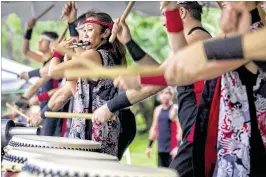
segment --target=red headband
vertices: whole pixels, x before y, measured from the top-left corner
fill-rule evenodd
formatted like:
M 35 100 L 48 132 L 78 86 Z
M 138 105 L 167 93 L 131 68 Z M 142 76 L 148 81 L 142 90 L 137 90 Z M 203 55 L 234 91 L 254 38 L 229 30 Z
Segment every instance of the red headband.
M 111 30 L 113 26 L 113 23 L 98 21 L 100 20 L 86 20 L 82 22 L 84 23 L 82 24 L 92 23 L 101 25 L 106 26 L 108 26 Z

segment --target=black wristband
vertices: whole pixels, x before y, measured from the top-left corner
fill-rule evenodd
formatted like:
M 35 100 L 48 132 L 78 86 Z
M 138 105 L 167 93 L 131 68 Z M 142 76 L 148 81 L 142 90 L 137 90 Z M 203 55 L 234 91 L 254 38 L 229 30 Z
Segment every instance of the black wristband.
M 52 110 L 48 107 L 48 103 L 45 105 L 46 106 L 41 109 L 41 114 L 40 115 L 42 119 L 43 119 L 47 118 L 45 116 L 45 112 L 51 112 Z
M 153 140 L 149 140 L 149 142 L 148 147 L 151 148 L 154 141 Z
M 126 46 L 128 50 L 134 61 L 138 61 L 142 59 L 146 54 L 138 45 L 132 38 L 127 44 L 126 42 Z
M 29 78 L 36 77 L 40 77 L 40 69 L 34 69 L 36 70 L 29 71 L 28 74 Z
M 113 113 L 114 113 L 119 110 L 130 106 L 132 105 L 129 101 L 126 95 L 126 92 L 124 92 L 116 96 L 112 99 L 107 102 L 107 106 L 109 110 Z
M 76 25 L 73 23 L 68 23 L 69 30 L 70 34 L 71 37 L 75 37 L 79 36 L 79 34 L 77 30 L 76 29 Z
M 206 41 L 204 43 L 204 49 L 208 60 L 223 60 L 238 59 L 242 59 L 244 58 L 243 54 L 242 43 L 242 36 L 236 36 L 238 37 L 234 37 L 223 39 L 212 40 Z
M 27 30 L 24 36 L 24 39 L 30 40 L 32 35 L 32 29 L 27 29 Z

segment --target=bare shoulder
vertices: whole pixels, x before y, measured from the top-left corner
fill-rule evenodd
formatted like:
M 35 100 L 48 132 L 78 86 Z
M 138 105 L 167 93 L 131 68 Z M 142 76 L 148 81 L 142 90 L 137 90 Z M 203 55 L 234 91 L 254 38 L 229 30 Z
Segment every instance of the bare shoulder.
M 196 30 L 198 31 L 194 31 L 190 36 L 189 41 L 190 44 L 196 42 L 206 40 L 211 38 L 211 37 L 207 32 L 200 30 Z
M 95 62 L 100 64 L 102 63 L 101 61 L 101 57 L 99 53 L 97 51 L 93 50 L 87 50 L 81 53 L 81 57 L 86 58 L 86 59 L 95 61 Z
M 160 105 L 156 107 L 154 111 L 156 113 L 160 112 L 162 108 L 162 105 Z

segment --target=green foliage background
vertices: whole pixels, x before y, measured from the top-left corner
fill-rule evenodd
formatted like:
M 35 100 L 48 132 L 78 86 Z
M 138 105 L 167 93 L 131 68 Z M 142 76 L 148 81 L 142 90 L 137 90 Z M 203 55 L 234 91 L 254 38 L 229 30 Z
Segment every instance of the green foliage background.
M 155 58 L 158 62 L 162 63 L 169 53 L 169 49 L 167 35 L 163 26 L 161 17 L 152 17 L 140 16 L 132 12 L 127 19 L 127 21 L 134 39 L 145 51 Z M 7 19 L 2 19 L 2 24 L 1 28 L 2 36 L 1 40 L 2 48 L 2 56 L 6 57 L 31 66 L 35 68 L 40 67 L 38 63 L 31 61 L 24 56 L 21 51 L 21 45 L 22 45 L 25 26 L 16 14 L 10 14 Z M 153 147 L 153 154 L 150 160 L 147 158 L 144 153 L 147 146 L 147 134 L 140 135 L 137 135 L 134 141 L 130 146 L 132 162 L 134 164 L 156 167 L 157 164 L 156 149 L 156 143 Z M 150 125 L 152 118 L 153 104 L 154 98 L 150 98 L 134 106 L 132 110 L 136 113 L 137 127 L 138 130 L 148 129 Z M 64 29 L 65 23 L 56 21 L 41 21 L 35 26 L 30 44 L 32 50 L 37 50 L 39 37 L 44 30 L 56 31 L 60 35 Z M 202 19 L 203 26 L 215 37 L 220 32 L 218 24 L 221 10 L 212 8 L 208 9 L 204 8 Z M 130 66 L 135 64 L 128 54 L 127 61 Z M 122 162 L 126 162 L 124 158 Z

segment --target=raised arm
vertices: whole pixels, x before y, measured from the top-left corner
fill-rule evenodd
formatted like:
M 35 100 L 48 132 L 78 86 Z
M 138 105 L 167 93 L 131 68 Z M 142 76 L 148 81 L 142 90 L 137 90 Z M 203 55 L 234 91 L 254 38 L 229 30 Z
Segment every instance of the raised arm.
M 177 3 L 173 1 L 174 2 L 170 2 L 164 3 L 166 2 L 161 2 L 161 12 L 164 16 L 165 20 L 165 24 L 167 31 L 167 33 L 171 50 L 174 53 L 178 51 L 180 49 L 187 45 L 187 42 L 184 35 L 183 31 L 183 27 L 182 20 L 180 16 L 180 13 L 177 6 Z
M 162 2 L 161 10 L 163 15 L 164 13 L 166 20 L 166 27 L 172 51 L 169 56 L 173 55 L 173 53 L 175 53 L 179 50 L 187 45 L 187 43 L 183 33 L 183 26 L 181 18 L 179 12 L 177 8 L 176 3 L 172 2 L 168 2 L 167 4 L 163 3 Z M 128 89 L 136 89 L 140 87 L 140 85 L 151 85 L 155 82 L 159 85 L 165 85 L 165 80 L 164 78 L 160 76 L 150 77 L 143 77 L 121 76 L 114 81 L 115 86 L 119 87 L 119 88 L 127 90 Z M 129 50 L 132 56 L 135 56 L 140 53 L 145 54 L 145 52 L 140 52 L 142 51 L 140 47 L 138 47 L 134 42 L 134 48 L 131 50 Z M 165 67 L 167 62 L 168 62 L 168 58 L 161 66 L 163 68 Z M 128 39 L 129 37 L 128 38 L 124 37 L 123 39 Z M 126 27 L 124 27 L 124 29 L 129 29 Z M 128 31 L 130 30 L 126 30 L 124 31 Z M 128 34 L 130 34 L 129 31 Z M 126 35 L 129 36 L 131 35 Z
M 42 55 L 37 53 L 37 52 L 32 51 L 30 48 L 30 41 L 32 34 L 33 28 L 35 25 L 37 20 L 35 19 L 31 19 L 28 23 L 28 25 L 26 33 L 24 37 L 24 39 L 22 47 L 22 51 L 24 55 L 40 63 L 42 63 L 44 60 Z

